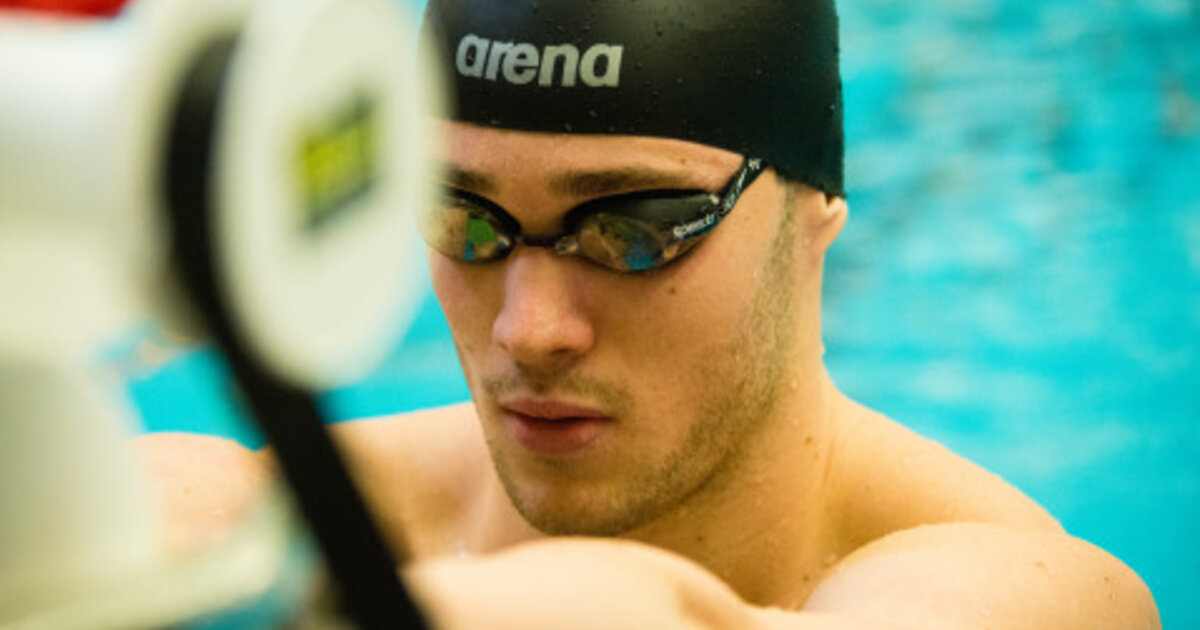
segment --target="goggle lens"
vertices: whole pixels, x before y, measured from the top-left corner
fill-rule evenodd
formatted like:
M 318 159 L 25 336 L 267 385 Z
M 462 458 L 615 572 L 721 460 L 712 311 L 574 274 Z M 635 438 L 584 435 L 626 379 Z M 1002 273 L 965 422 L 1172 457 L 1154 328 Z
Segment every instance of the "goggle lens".
M 669 242 L 669 230 L 649 222 L 623 216 L 606 213 L 597 213 L 586 218 L 579 227 L 578 234 L 579 254 L 596 263 L 616 271 L 635 272 L 646 271 L 666 264 L 682 253 L 677 245 Z
M 426 243 L 436 251 L 451 258 L 467 262 L 485 262 L 503 258 L 512 247 L 512 239 L 502 221 L 493 213 L 482 207 L 456 200 L 449 200 L 435 210 L 424 214 L 420 223 L 420 232 Z

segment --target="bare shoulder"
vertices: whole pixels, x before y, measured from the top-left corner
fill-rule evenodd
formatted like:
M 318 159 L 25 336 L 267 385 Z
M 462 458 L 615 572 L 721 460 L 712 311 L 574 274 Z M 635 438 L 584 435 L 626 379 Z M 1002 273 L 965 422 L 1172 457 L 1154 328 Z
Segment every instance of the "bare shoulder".
M 886 417 L 846 399 L 842 419 L 842 429 L 835 456 L 840 463 L 834 481 L 842 530 L 850 534 L 851 549 L 895 532 L 925 525 L 958 522 L 986 522 L 1058 532 L 1063 531 L 1057 521 L 1037 503 L 998 476 Z
M 487 469 L 487 453 L 471 403 L 456 405 L 391 416 L 345 422 L 332 426 L 332 434 L 342 450 L 358 484 L 362 487 L 388 536 L 398 542 L 402 540 L 420 558 L 449 552 L 465 506 L 471 503 L 472 495 L 479 487 L 480 474 Z
M 450 480 L 472 469 L 472 451 L 479 451 L 482 441 L 473 406 L 468 402 L 454 405 L 389 416 L 349 421 L 332 425 L 331 432 L 336 441 L 355 465 L 366 466 L 365 472 L 372 475 L 379 474 L 391 477 L 390 472 Z
M 896 532 L 865 546 L 844 559 L 816 589 L 805 604 L 806 612 L 851 614 L 858 618 L 917 628 L 1055 628 L 1065 630 L 1103 627 L 1115 630 L 1153 630 L 1162 627 L 1152 595 L 1138 576 L 1120 561 L 1099 548 L 1063 532 L 992 523 L 946 523 Z
M 160 479 L 184 478 L 190 481 L 197 480 L 201 476 L 229 482 L 247 481 L 265 474 L 270 468 L 269 458 L 262 453 L 251 450 L 231 439 L 210 435 L 179 432 L 163 432 L 141 435 L 132 439 L 133 445 L 151 474 Z
M 470 403 L 400 415 L 339 423 L 330 430 L 390 541 L 406 546 L 420 557 L 444 554 L 464 508 L 478 484 L 479 471 L 486 470 L 486 450 Z M 275 472 L 271 449 L 251 450 L 231 440 L 214 436 L 186 433 L 157 433 L 136 437 L 132 444 L 141 457 L 153 493 L 162 507 L 165 540 L 175 546 L 192 547 L 218 536 L 237 523 L 244 509 L 258 500 Z
M 849 533 L 841 558 L 804 604 L 807 611 L 847 614 L 906 627 L 1084 628 L 1149 629 L 1161 627 L 1153 598 L 1140 578 L 1117 558 L 1087 542 L 1071 536 L 1040 506 L 1004 480 L 876 412 L 850 402 L 844 417 L 844 430 L 836 456 L 842 463 L 835 486 L 840 499 L 839 526 Z
M 232 440 L 208 435 L 171 432 L 138 436 L 132 442 L 141 459 L 153 495 L 161 507 L 164 539 L 172 547 L 189 548 L 203 544 L 229 530 L 239 519 L 247 507 L 259 499 L 272 473 L 271 461 L 264 453 L 252 451 Z

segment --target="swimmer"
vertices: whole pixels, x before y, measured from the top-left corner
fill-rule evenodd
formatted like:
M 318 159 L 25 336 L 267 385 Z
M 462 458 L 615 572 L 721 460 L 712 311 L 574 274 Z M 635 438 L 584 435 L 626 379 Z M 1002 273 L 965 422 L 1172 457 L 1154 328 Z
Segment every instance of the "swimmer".
M 404 572 L 440 628 L 541 628 L 1084 629 L 1130 630 L 1161 627 L 1153 600 L 1139 576 L 1106 552 L 1071 536 L 1042 508 L 1001 479 L 841 394 L 824 369 L 819 315 L 824 255 L 847 220 L 836 12 L 830 0 L 643 0 L 639 2 L 431 0 L 425 29 L 438 35 L 458 106 L 454 119 L 445 121 L 447 178 L 443 202 L 422 220 L 434 287 L 450 327 L 473 400 L 458 406 L 332 427 L 388 536 L 416 559 Z M 222 463 L 174 471 L 162 491 L 179 499 L 189 487 L 227 488 L 266 465 L 266 455 L 245 453 L 231 466 L 223 445 L 196 443 Z M 176 436 L 148 436 L 142 446 L 149 450 L 189 448 Z

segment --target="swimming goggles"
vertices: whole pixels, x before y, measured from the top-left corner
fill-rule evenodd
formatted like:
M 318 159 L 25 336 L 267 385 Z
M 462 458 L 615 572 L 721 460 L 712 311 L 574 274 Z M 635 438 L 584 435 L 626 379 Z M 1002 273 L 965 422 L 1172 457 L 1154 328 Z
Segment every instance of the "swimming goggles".
M 479 195 L 448 187 L 439 205 L 422 216 L 419 233 L 432 249 L 454 260 L 470 263 L 484 263 L 503 259 L 517 246 L 548 248 L 562 255 L 574 255 L 617 272 L 642 272 L 662 267 L 677 259 L 693 247 L 728 215 L 743 192 L 766 167 L 762 160 L 747 158 L 728 183 L 717 194 L 691 190 L 651 190 L 604 197 L 586 202 L 570 210 L 564 218 L 565 231 L 555 236 L 533 237 L 522 234 L 519 223 L 499 205 Z

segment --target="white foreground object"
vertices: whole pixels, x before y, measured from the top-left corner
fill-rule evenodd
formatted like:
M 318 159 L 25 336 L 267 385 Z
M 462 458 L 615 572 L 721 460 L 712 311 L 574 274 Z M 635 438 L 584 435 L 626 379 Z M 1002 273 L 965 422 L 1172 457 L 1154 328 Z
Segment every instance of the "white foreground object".
M 428 119 L 436 82 L 415 69 L 414 25 L 390 0 L 140 0 L 114 20 L 69 20 L 0 11 L 0 630 L 134 629 L 171 626 L 248 601 L 282 579 L 294 527 L 277 497 L 225 544 L 183 559 L 162 548 L 148 487 L 125 441 L 137 424 L 116 390 L 98 381 L 92 363 L 103 345 L 150 319 L 195 334 L 172 273 L 164 209 L 164 157 L 182 83 L 200 54 L 222 38 L 237 38 L 220 96 L 208 175 L 222 290 L 253 349 L 266 366 L 299 385 L 318 388 L 343 382 L 368 369 L 405 329 L 418 297 L 416 252 L 410 213 L 430 197 Z
M 218 128 L 216 168 L 219 255 L 228 279 L 228 295 L 254 349 L 268 364 L 296 383 L 328 387 L 350 380 L 380 360 L 409 322 L 419 289 L 419 255 L 425 250 L 415 233 L 415 211 L 432 197 L 430 110 L 435 85 L 427 72 L 417 72 L 415 30 L 394 18 L 395 4 L 389 0 L 323 1 L 265 0 L 258 4 L 234 59 Z
M 4 630 L 134 630 L 175 626 L 252 600 L 283 579 L 295 527 L 278 495 L 265 496 L 262 508 L 218 545 L 181 557 L 170 556 L 160 545 L 156 514 L 127 436 L 129 416 L 113 395 L 77 366 L 10 354 L 0 357 L 0 504 L 4 513 L 0 529 L 0 627 Z

